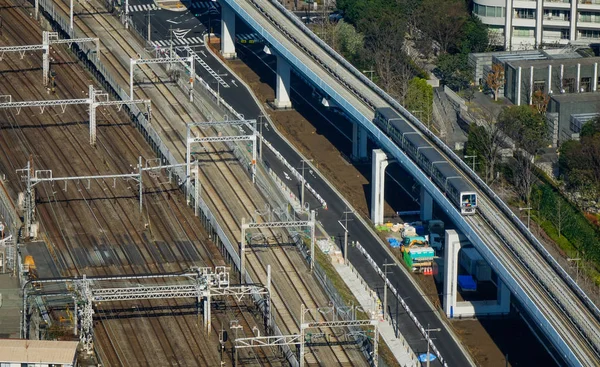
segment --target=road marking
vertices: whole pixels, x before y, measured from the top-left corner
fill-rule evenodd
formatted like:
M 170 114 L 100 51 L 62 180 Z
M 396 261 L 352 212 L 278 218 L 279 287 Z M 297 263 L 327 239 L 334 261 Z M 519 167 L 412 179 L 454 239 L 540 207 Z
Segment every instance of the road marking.
M 207 56 L 205 52 L 203 51 L 205 50 L 201 50 L 200 52 L 206 59 Z
M 173 40 L 173 45 L 199 45 L 203 44 L 203 42 L 202 38 L 198 37 L 188 37 L 190 38 L 174 39 Z M 167 39 L 168 40 L 161 40 L 151 41 L 151 43 L 154 47 L 158 46 L 159 47 L 169 47 L 171 41 Z M 205 53 L 203 57 L 206 57 Z
M 208 8 L 217 9 L 221 6 L 217 5 L 219 4 L 215 2 L 210 1 L 212 2 L 195 2 L 191 3 L 190 8 L 193 9 L 197 9 Z
M 291 179 L 289 175 L 288 176 L 287 172 L 283 172 L 286 179 L 291 181 Z
M 235 87 L 238 87 L 237 83 L 236 85 L 236 80 L 234 79 L 232 79 L 231 82 Z
M 129 6 L 129 10 L 130 14 L 132 12 L 151 11 L 160 9 L 154 4 L 142 4 L 140 5 L 133 5 Z

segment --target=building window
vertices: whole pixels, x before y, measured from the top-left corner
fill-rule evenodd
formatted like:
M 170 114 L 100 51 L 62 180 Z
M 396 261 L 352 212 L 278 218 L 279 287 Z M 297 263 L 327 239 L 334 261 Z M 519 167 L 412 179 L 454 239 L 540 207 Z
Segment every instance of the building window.
M 600 77 L 598 77 L 597 84 L 597 90 L 600 90 Z
M 563 86 L 562 86 L 565 93 L 575 93 L 576 89 L 575 81 L 574 78 L 564 78 L 563 81 Z
M 570 13 L 569 11 L 559 10 L 555 10 L 545 9 L 544 12 L 544 19 L 547 20 L 556 20 L 569 21 L 570 17 Z
M 597 39 L 600 38 L 600 31 L 592 30 L 580 30 L 579 33 L 579 38 L 593 39 Z
M 534 35 L 534 29 L 532 28 L 514 27 L 513 32 L 513 36 L 518 37 L 533 37 Z
M 583 22 L 600 23 L 600 13 L 596 12 L 585 12 L 581 11 L 579 15 L 579 21 Z
M 570 30 L 568 29 L 561 29 L 561 39 L 566 39 L 566 40 L 570 39 Z
M 582 77 L 580 83 L 580 91 L 583 92 L 590 92 L 591 90 L 591 78 L 589 77 Z
M 504 17 L 505 12 L 505 8 L 503 7 L 486 6 L 484 5 L 474 4 L 473 13 L 480 16 L 485 17 Z
M 533 9 L 515 9 L 514 13 L 515 17 L 514 15 L 515 18 L 526 19 L 535 19 L 535 10 Z

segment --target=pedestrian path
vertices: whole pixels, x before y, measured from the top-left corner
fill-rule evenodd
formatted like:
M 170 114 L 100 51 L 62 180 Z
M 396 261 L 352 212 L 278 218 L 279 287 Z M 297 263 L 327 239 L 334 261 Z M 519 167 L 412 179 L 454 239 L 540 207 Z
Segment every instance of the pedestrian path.
M 204 43 L 202 37 L 190 37 L 186 38 L 182 38 L 180 39 L 176 38 L 163 40 L 151 41 L 152 46 L 157 47 L 165 48 L 170 46 L 172 40 L 173 46 L 196 45 L 200 45 Z

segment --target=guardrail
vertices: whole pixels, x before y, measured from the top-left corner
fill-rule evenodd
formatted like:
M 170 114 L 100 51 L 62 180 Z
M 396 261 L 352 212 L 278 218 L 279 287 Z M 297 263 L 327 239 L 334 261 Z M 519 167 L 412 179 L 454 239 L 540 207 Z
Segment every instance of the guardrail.
M 402 116 L 416 127 L 447 155 L 499 208 L 502 212 L 533 245 L 546 261 L 559 275 L 584 303 L 596 318 L 600 321 L 600 311 L 578 285 L 550 254 L 540 242 L 531 233 L 520 220 L 480 177 L 421 122 L 378 86 L 361 73 L 352 65 L 313 33 L 290 12 L 275 0 L 268 0 L 290 20 L 340 64 L 371 89 L 391 106 L 400 112 Z M 377 130 L 379 134 L 372 134 L 377 136 L 384 133 L 364 116 L 358 116 L 354 112 L 354 116 L 359 121 L 363 122 L 369 130 Z M 345 101 L 347 106 L 352 105 L 337 93 L 332 94 Z M 353 107 L 348 110 L 358 112 Z M 327 70 L 331 73 L 335 75 L 335 71 Z M 360 95 L 357 91 L 353 90 L 355 94 Z M 233 0 L 224 0 L 228 2 Z
M 136 105 L 123 107 L 128 110 L 137 127 L 154 150 L 165 163 L 172 164 L 179 163 L 163 142 L 159 135 Z M 86 44 L 72 45 L 82 50 L 88 67 L 92 66 L 98 79 L 102 81 L 108 91 L 109 87 L 114 94 L 122 100 L 130 100 L 129 96 L 118 84 L 110 73 L 95 54 L 90 52 L 92 48 Z M 204 223 L 208 223 L 212 228 L 227 251 L 233 263 L 240 269 L 240 259 L 232 244 L 206 202 L 200 196 L 199 205 Z M 40 0 L 40 9 L 54 24 L 56 29 L 70 38 L 80 38 L 75 29 L 70 30 L 68 21 L 57 12 L 50 0 Z M 280 346 L 292 366 L 299 366 L 298 361 L 288 346 Z M 264 315 L 266 306 L 259 295 L 251 295 Z M 281 330 L 277 327 L 272 312 L 270 323 L 274 335 L 282 335 Z M 254 283 L 249 273 L 246 271 L 245 277 L 248 284 Z M 185 182 L 187 177 L 176 174 L 180 182 Z

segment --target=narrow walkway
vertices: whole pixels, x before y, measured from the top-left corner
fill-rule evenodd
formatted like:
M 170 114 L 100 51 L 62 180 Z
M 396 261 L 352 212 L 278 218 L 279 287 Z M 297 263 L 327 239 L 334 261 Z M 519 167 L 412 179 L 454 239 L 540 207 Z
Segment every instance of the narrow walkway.
M 395 358 L 402 367 L 417 366 L 419 365 L 418 359 L 400 332 L 397 338 L 392 325 L 387 321 L 380 321 L 378 326 L 380 335 L 393 353 Z M 361 277 L 348 265 L 337 263 L 333 263 L 336 270 L 360 304 L 363 309 L 372 309 L 379 301 L 375 294 Z
M 21 302 L 19 282 L 17 277 L 13 277 L 9 274 L 0 274 L 0 338 L 20 338 L 20 313 L 22 302 Z

